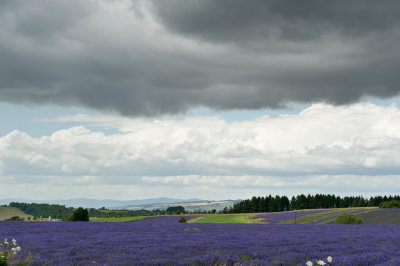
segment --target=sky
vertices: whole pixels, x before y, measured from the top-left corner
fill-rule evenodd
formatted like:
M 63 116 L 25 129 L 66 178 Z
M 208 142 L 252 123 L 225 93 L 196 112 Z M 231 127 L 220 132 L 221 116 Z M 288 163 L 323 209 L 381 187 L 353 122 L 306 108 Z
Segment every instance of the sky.
M 129 200 L 159 197 L 217 199 L 240 199 L 271 194 L 288 195 L 324 193 L 340 195 L 370 195 L 398 194 L 400 183 L 400 76 L 397 71 L 400 67 L 400 4 L 396 1 L 339 1 L 235 0 L 226 1 L 206 0 L 39 0 L 35 1 L 3 0 L 0 4 L 0 147 L 0 197 L 40 200 L 84 198 Z

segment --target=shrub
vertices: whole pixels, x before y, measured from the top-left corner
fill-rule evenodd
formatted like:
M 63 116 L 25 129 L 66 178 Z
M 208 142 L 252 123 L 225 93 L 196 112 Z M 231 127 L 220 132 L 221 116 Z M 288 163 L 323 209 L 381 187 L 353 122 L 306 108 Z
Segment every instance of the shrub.
M 185 212 L 185 211 L 184 207 L 180 206 L 171 206 L 167 208 L 166 212 L 169 213 L 175 213 L 180 214 Z
M 62 218 L 62 221 L 72 221 L 72 214 L 68 215 L 67 215 Z
M 184 218 L 186 217 L 182 217 L 177 221 L 180 223 L 185 223 L 188 221 Z
M 5 220 L 6 221 L 24 221 L 24 218 L 22 218 L 18 216 L 14 216 Z
M 80 207 L 74 211 L 71 218 L 71 221 L 89 221 L 89 217 L 88 210 L 81 207 Z
M 3 255 L 0 255 L 0 266 L 8 266 L 7 258 Z
M 400 208 L 400 201 L 398 200 L 393 200 L 389 201 L 385 201 L 381 203 L 380 202 L 379 208 Z
M 353 214 L 344 214 L 346 215 L 342 215 L 336 218 L 335 223 L 338 224 L 362 224 L 362 221 L 360 217 L 355 218 Z

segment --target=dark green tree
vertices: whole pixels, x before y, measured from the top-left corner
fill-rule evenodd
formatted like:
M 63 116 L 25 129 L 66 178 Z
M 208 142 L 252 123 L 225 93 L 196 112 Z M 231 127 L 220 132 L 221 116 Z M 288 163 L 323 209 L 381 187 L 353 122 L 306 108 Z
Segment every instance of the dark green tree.
M 185 223 L 188 221 L 184 218 L 186 217 L 182 217 L 177 221 L 180 223 Z
M 185 212 L 185 211 L 184 207 L 180 206 L 171 206 L 167 208 L 166 211 L 168 213 L 173 213 L 180 214 Z
M 400 201 L 398 200 L 392 200 L 390 201 L 384 201 L 379 204 L 379 208 L 400 208 Z
M 287 196 L 282 196 L 281 199 L 281 207 L 282 211 L 288 211 L 290 206 L 290 202 Z
M 6 221 L 24 221 L 25 219 L 18 216 L 14 216 L 12 217 L 5 220 Z
M 89 215 L 88 210 L 81 207 L 80 207 L 74 211 L 71 218 L 71 221 L 89 221 Z

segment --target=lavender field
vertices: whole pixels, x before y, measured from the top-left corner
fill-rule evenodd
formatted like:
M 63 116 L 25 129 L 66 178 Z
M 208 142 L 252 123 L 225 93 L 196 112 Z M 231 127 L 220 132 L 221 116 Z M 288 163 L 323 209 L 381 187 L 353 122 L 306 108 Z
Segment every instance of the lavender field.
M 263 223 L 276 224 L 289 220 L 294 219 L 295 214 L 293 213 L 295 212 L 270 212 L 272 213 L 267 213 L 259 214 L 254 217 L 257 219 L 262 219 Z M 318 213 L 326 211 L 324 210 L 310 210 L 308 211 L 304 211 L 296 212 L 296 217 L 300 220 L 298 221 L 302 220 L 299 218 L 309 215 L 310 215 Z
M 44 222 L 0 222 L 0 238 L 16 239 L 22 248 L 20 256 L 31 258 L 31 265 L 165 265 L 303 265 L 309 260 L 314 261 L 318 259 L 333 258 L 332 265 L 400 265 L 400 227 L 396 225 L 300 225 L 290 224 L 286 225 L 272 224 L 182 224 L 177 222 L 179 217 L 157 217 L 136 222 L 126 223 L 101 223 L 67 222 L 54 223 Z
M 297 223 L 301 224 L 314 223 L 324 224 L 325 223 L 334 223 L 335 218 L 341 215 L 346 214 L 353 214 L 357 215 L 376 211 L 378 208 L 348 208 L 346 209 L 323 209 L 300 211 L 296 211 L 296 213 L 292 211 L 284 212 L 275 212 L 258 214 L 253 218 L 258 219 L 263 223 L 274 224 L 290 224 Z M 395 223 L 397 224 L 399 219 L 397 218 Z M 373 214 L 374 217 L 378 215 Z M 294 218 L 296 215 L 296 219 Z

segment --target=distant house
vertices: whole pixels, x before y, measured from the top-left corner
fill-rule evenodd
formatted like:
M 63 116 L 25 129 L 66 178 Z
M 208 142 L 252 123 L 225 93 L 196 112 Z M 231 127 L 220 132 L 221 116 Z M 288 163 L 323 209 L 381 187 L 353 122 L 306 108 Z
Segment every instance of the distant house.
M 60 220 L 57 219 L 52 219 L 52 217 L 50 216 L 47 218 L 43 218 L 41 215 L 39 218 L 39 221 L 48 222 L 56 222 Z

